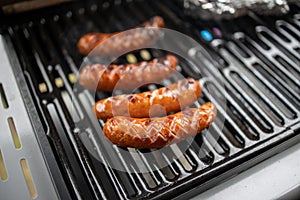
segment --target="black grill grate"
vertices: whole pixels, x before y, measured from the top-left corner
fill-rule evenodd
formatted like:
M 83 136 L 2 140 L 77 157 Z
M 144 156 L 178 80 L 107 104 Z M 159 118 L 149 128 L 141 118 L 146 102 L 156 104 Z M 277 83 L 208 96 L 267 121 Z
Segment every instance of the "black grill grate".
M 212 179 L 211 184 L 216 182 L 220 177 L 224 178 L 251 166 L 249 159 L 260 155 L 278 144 L 297 134 L 297 130 L 293 130 L 289 127 L 300 123 L 299 58 L 299 5 L 294 5 L 290 14 L 277 19 L 272 19 L 261 16 L 251 15 L 236 19 L 234 23 L 229 21 L 215 22 L 196 21 L 185 16 L 180 9 L 180 5 L 172 1 L 136 1 L 130 2 L 116 1 L 114 2 L 89 3 L 73 2 L 44 13 L 28 14 L 31 19 L 21 23 L 9 24 L 4 34 L 13 44 L 29 87 L 42 120 L 43 126 L 72 196 L 81 199 L 115 199 L 164 198 L 179 195 L 197 186 L 202 190 L 208 187 L 207 181 Z M 155 15 L 160 15 L 165 19 L 167 28 L 174 29 L 189 35 L 201 43 L 212 55 L 216 62 L 217 66 L 199 66 L 199 56 L 189 58 L 195 62 L 190 64 L 181 58 L 178 69 L 185 76 L 199 79 L 203 87 L 203 93 L 200 100 L 194 106 L 207 101 L 213 101 L 218 107 L 218 116 L 211 129 L 196 137 L 182 158 L 175 159 L 178 152 L 188 144 L 185 142 L 169 147 L 163 155 L 153 151 L 151 162 L 144 157 L 144 151 L 129 148 L 130 156 L 124 154 L 117 147 L 104 142 L 101 129 L 97 128 L 99 123 L 103 126 L 103 122 L 95 120 L 91 108 L 94 98 L 88 90 L 72 92 L 74 78 L 83 59 L 75 47 L 78 40 L 83 34 L 93 31 L 109 32 L 118 31 L 133 27 Z M 217 27 L 222 31 L 222 37 L 214 35 L 215 39 L 211 42 L 207 42 L 200 37 L 199 31 L 205 29 L 211 31 Z M 109 158 L 123 166 L 123 171 L 115 170 L 99 162 L 100 159 L 104 164 Z M 172 38 L 168 38 L 178 48 L 188 51 L 187 46 Z M 97 159 L 90 155 L 84 144 L 88 144 L 94 148 Z M 148 50 L 152 57 L 163 55 L 164 51 Z M 150 169 L 152 164 L 158 169 L 147 173 L 138 173 L 143 169 Z M 108 97 L 108 93 L 97 93 L 97 99 Z M 75 124 L 84 124 L 85 128 L 77 129 Z M 137 51 L 134 55 L 141 61 L 141 57 Z M 72 106 L 72 100 L 75 104 L 75 113 Z M 226 108 L 222 106 L 222 102 L 226 102 Z M 126 60 L 124 55 L 119 61 Z M 238 170 L 236 166 L 245 166 Z M 176 81 L 176 76 L 169 81 Z M 166 162 L 168 166 L 161 168 Z

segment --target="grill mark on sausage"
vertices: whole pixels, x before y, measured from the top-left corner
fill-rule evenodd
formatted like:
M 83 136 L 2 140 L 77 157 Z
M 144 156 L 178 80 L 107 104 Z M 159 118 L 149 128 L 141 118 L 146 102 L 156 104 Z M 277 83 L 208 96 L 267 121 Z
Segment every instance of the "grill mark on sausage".
M 178 60 L 175 56 L 169 54 L 159 59 L 153 59 L 152 61 L 146 62 L 146 61 L 134 64 L 116 65 L 111 65 L 107 66 L 99 64 L 88 65 L 83 68 L 80 73 L 79 78 L 79 83 L 83 86 L 89 89 L 95 90 L 95 89 L 103 91 L 113 91 L 116 85 L 118 90 L 128 90 L 133 89 L 146 83 L 153 83 L 158 82 L 172 74 L 176 69 L 177 64 Z M 168 65 L 164 64 L 167 59 L 168 61 Z
M 91 52 L 94 54 L 106 56 L 119 55 L 126 52 L 142 48 L 144 46 L 149 46 L 153 44 L 158 40 L 160 31 L 157 27 L 164 27 L 164 22 L 162 18 L 157 15 L 148 21 L 138 26 L 142 28 L 148 28 L 146 29 L 131 29 L 127 31 L 114 33 L 89 33 L 80 38 L 77 44 L 78 49 L 81 54 L 87 55 Z
M 190 105 L 200 97 L 201 92 L 201 88 L 199 82 L 193 79 L 189 78 L 179 81 L 169 86 L 160 88 L 155 90 L 144 92 L 139 94 L 121 95 L 111 97 L 99 101 L 95 104 L 94 109 L 96 116 L 101 119 L 106 120 L 114 116 L 128 116 L 140 118 L 145 117 L 149 117 L 150 113 L 150 109 L 157 104 L 163 108 L 161 109 L 151 109 L 151 116 L 161 116 L 167 113 L 176 112 Z M 184 85 L 188 85 L 191 86 L 187 89 L 186 87 L 181 87 Z
M 217 114 L 216 107 L 210 102 L 203 105 L 199 108 L 192 108 L 169 116 L 158 118 L 133 118 L 121 116 L 114 117 L 108 120 L 104 125 L 103 132 L 108 140 L 117 145 L 123 147 L 130 147 L 143 149 L 160 148 L 173 143 L 181 141 L 187 138 L 198 134 L 212 123 Z

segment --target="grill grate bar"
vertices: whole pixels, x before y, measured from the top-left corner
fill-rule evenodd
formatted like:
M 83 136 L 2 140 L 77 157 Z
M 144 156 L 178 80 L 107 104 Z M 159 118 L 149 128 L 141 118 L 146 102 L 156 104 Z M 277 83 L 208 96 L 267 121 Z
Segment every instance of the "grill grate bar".
M 12 36 L 12 40 L 18 53 L 18 56 L 21 62 L 21 64 L 24 70 L 28 71 L 30 75 L 35 77 L 36 78 L 32 79 L 34 83 L 35 89 L 39 93 L 41 93 L 41 90 L 39 90 L 39 86 L 44 83 L 45 85 L 45 80 L 41 72 L 40 71 L 38 66 L 34 58 L 31 54 L 32 50 L 27 47 L 33 46 L 27 42 L 27 40 L 21 31 L 18 29 L 13 30 L 12 28 L 8 28 Z M 48 81 L 47 85 L 51 84 Z
M 223 131 L 213 123 L 212 126 L 206 135 L 207 138 L 209 137 L 213 137 L 215 140 L 218 139 L 218 144 L 220 139 L 226 144 L 225 145 L 229 148 L 224 150 L 224 147 L 223 150 L 225 151 L 225 157 L 233 155 L 241 150 L 231 143 L 230 138 L 226 137 L 226 135 L 224 134 L 217 134 Z M 220 156 L 221 155 L 224 156 L 224 155 L 221 154 L 216 150 Z M 211 144 L 215 144 L 213 143 L 215 142 L 211 142 Z M 223 146 L 224 144 L 223 145 L 220 146 Z M 212 145 L 214 146 L 216 145 Z M 228 150 L 228 154 L 227 152 Z M 218 138 L 219 137 L 221 138 Z
M 251 46 L 251 50 L 264 62 L 276 72 L 277 72 L 278 75 L 282 77 L 282 79 L 286 81 L 286 82 L 293 90 L 297 92 L 297 83 L 299 86 L 299 81 L 296 80 L 293 75 L 278 62 L 274 57 L 279 54 L 281 55 L 282 54 L 275 50 L 274 51 L 276 52 L 267 52 L 263 49 L 254 41 L 246 37 L 246 45 Z M 261 53 L 262 51 L 263 53 L 263 54 Z M 280 70 L 280 74 L 279 72 Z
M 148 189 L 151 190 L 152 190 L 157 187 L 160 183 L 155 176 L 153 171 L 151 171 L 149 165 L 147 161 L 142 159 L 136 150 L 132 148 L 128 148 L 128 150 L 131 154 L 132 157 L 134 161 L 134 167 L 140 171 L 142 172 L 141 175 L 147 184 Z M 150 170 L 150 172 L 146 172 L 149 170 Z
M 299 63 L 299 59 L 298 56 L 299 56 L 295 50 L 295 47 L 296 49 L 298 45 L 299 47 L 299 42 L 294 38 L 291 36 L 290 36 L 288 32 L 284 30 L 282 26 L 286 26 L 285 22 L 280 20 L 276 22 L 276 25 L 279 32 L 289 38 L 290 41 L 288 42 L 286 42 L 279 37 L 275 34 L 269 34 L 270 38 L 271 38 L 273 43 L 278 44 L 280 44 L 275 47 L 282 49 L 284 48 L 284 51 L 285 53 L 288 52 L 293 55 L 294 61 L 296 62 L 298 61 Z M 289 26 L 291 25 L 286 25 Z
M 53 32 L 54 30 L 60 33 L 64 32 L 63 31 L 61 27 L 59 25 L 62 20 L 56 21 L 56 20 L 55 16 L 54 19 L 49 21 L 48 23 L 50 28 L 48 28 L 49 32 L 53 38 L 52 41 L 56 42 L 56 49 L 60 49 L 62 55 L 61 55 L 64 59 L 65 61 L 63 66 L 69 66 L 72 72 L 77 75 L 79 74 L 77 67 L 75 67 L 79 65 L 76 65 L 74 59 L 73 61 L 74 56 L 72 56 L 68 53 L 73 51 L 70 50 L 72 49 L 69 44 L 63 36 L 55 33 Z M 63 44 L 65 45 L 60 45 Z M 60 60 L 62 60 L 61 58 Z
M 59 25 L 53 20 L 55 19 L 48 19 L 46 24 L 44 25 L 43 30 L 48 33 L 48 40 L 52 42 L 56 52 L 53 56 L 53 66 L 58 65 L 58 64 L 62 66 L 69 66 L 67 67 L 63 67 L 62 70 L 63 70 L 65 74 L 75 73 L 76 75 L 78 72 L 77 68 L 75 65 L 73 60 L 72 60 L 67 52 L 66 48 L 64 48 L 61 44 L 67 43 L 63 40 L 62 35 L 56 33 L 56 31 L 58 32 L 62 32 L 62 31 Z
M 246 59 L 239 57 L 242 61 L 249 69 L 253 71 L 253 73 L 261 79 L 267 82 L 266 80 L 270 80 L 273 84 L 275 82 L 278 84 L 275 84 L 277 88 L 281 88 L 283 87 L 285 88 L 281 90 L 281 93 L 288 93 L 286 92 L 290 93 L 284 96 L 288 98 L 292 95 L 293 97 L 288 99 L 291 102 L 296 98 L 300 100 L 298 96 L 295 91 L 293 91 L 291 87 L 288 86 L 284 80 L 264 63 L 254 54 L 250 52 L 250 48 L 249 50 L 242 42 L 239 42 L 239 41 L 243 39 L 238 35 L 236 33 L 235 37 L 237 40 L 239 44 L 246 48 L 251 57 L 248 59 Z M 254 66 L 258 65 L 261 67 L 256 67 Z
M 90 130 L 89 126 L 85 129 L 90 133 L 90 138 L 87 140 L 92 140 L 93 146 L 100 150 L 98 150 L 96 155 L 100 156 L 103 163 L 107 163 L 106 165 L 108 165 L 108 166 L 105 166 L 109 172 L 110 173 L 109 177 L 114 177 L 118 176 L 123 177 L 123 175 L 117 172 L 116 171 L 116 175 L 112 174 L 113 172 L 109 169 L 109 162 L 110 163 L 117 163 L 117 166 L 120 166 L 119 161 L 123 164 L 122 159 L 126 157 L 120 157 L 120 153 L 116 152 L 114 155 L 115 149 L 107 142 L 103 142 L 106 141 L 104 137 L 103 135 L 100 139 L 98 134 L 102 135 L 102 130 L 91 109 L 91 102 L 93 101 L 91 98 L 90 93 L 86 91 L 87 92 L 79 94 L 79 97 L 87 113 L 86 113 L 89 118 L 90 119 L 95 130 L 95 131 Z M 135 194 L 136 194 L 136 192 L 131 190 L 134 185 L 137 185 L 132 177 L 128 171 L 129 176 L 134 184 L 133 186 L 132 183 L 126 179 L 124 180 L 125 186 L 129 194 L 129 196 Z M 117 182 L 114 178 L 111 178 L 111 180 L 115 186 L 118 189 Z M 139 191 L 139 187 L 134 189 L 138 192 Z M 113 160 L 108 162 L 108 158 L 109 159 Z M 125 164 L 121 166 L 127 167 Z M 84 124 L 90 122 L 83 122 Z
M 299 27 L 300 27 L 300 15 L 299 14 L 295 14 L 293 20 L 294 23 Z
M 187 158 L 186 154 L 182 154 L 182 151 L 180 149 L 177 144 L 172 144 L 170 147 L 174 154 L 178 159 L 179 162 L 182 166 L 184 170 L 189 172 L 190 171 L 193 169 Z
M 179 173 L 175 171 L 175 169 L 170 166 L 168 160 L 161 154 L 156 151 L 152 150 L 152 152 L 156 162 L 155 163 L 156 167 L 157 165 L 157 171 L 162 174 L 160 175 L 163 180 L 164 178 L 164 182 L 166 182 L 174 180 L 179 174 Z M 160 170 L 161 168 L 161 172 Z
M 227 75 L 230 80 L 234 81 L 234 85 L 242 94 L 242 91 L 247 91 L 243 94 L 248 96 L 246 97 L 253 100 L 252 101 L 259 105 L 261 109 L 265 112 L 274 123 L 277 126 L 283 126 L 284 124 L 284 120 L 282 116 L 279 113 L 271 102 L 262 94 L 254 88 L 249 79 L 233 70 L 229 70 L 228 74 Z
M 223 108 L 216 98 L 213 96 L 211 96 L 215 93 L 211 94 L 210 92 L 217 92 L 215 91 L 207 91 L 204 87 L 203 89 L 203 93 L 211 99 L 211 100 L 216 106 L 218 110 L 218 115 L 223 116 L 221 117 L 225 119 L 225 123 L 229 123 L 233 128 L 235 130 L 235 134 L 229 133 L 231 134 L 226 137 L 231 136 L 229 137 L 237 142 L 230 141 L 237 147 L 242 148 L 246 145 L 250 144 L 252 142 L 246 138 L 241 130 L 234 121 L 230 117 L 226 112 L 225 108 Z M 216 119 L 215 121 L 217 124 L 218 119 Z
M 114 149 L 119 156 L 120 161 L 121 159 L 122 164 L 124 167 L 129 177 L 133 184 L 136 191 L 137 192 L 130 192 L 130 191 L 132 187 L 128 186 L 130 185 L 125 183 L 126 179 L 124 181 L 123 179 L 124 185 L 124 187 L 129 188 L 127 189 L 129 196 L 130 197 L 136 195 L 140 195 L 142 194 L 142 190 L 140 188 L 142 187 L 140 183 L 135 179 L 130 171 L 129 167 L 131 166 L 127 166 L 126 162 L 125 161 L 126 156 L 125 158 L 125 156 L 121 156 L 121 154 L 117 147 L 115 146 L 113 146 Z M 126 161 L 128 161 L 127 158 Z
M 63 91 L 61 93 L 63 100 L 65 95 L 68 96 L 68 101 L 64 100 L 65 104 L 66 105 L 71 116 L 74 122 L 76 123 L 83 119 L 84 117 L 83 112 L 75 95 L 66 77 L 64 72 L 63 71 L 61 66 L 59 65 L 58 64 L 55 68 L 58 72 L 58 73 L 63 80 L 65 87 L 67 92 Z
M 242 67 L 238 69 L 243 71 L 244 74 L 248 74 L 247 77 L 255 84 L 257 88 L 267 96 L 272 102 L 272 103 L 276 105 L 279 109 L 287 118 L 292 119 L 296 118 L 294 111 L 296 110 L 296 109 L 276 88 L 266 79 L 258 73 L 257 72 L 257 71 L 250 62 L 245 62 L 246 59 L 239 56 L 234 47 L 233 48 L 233 43 L 228 42 L 228 45 L 233 55 L 237 56 L 240 60 L 244 60 L 245 65 L 235 65 L 235 67 Z M 248 70 L 244 70 L 243 66 L 246 66 Z
M 299 59 L 298 59 L 295 61 L 290 59 L 287 55 L 288 55 L 291 57 L 293 57 L 289 54 L 288 53 L 290 52 L 286 52 L 284 55 L 281 51 L 279 51 L 277 46 L 276 45 L 275 47 L 276 43 L 274 44 L 272 37 L 274 37 L 274 34 L 269 30 L 265 27 L 260 26 L 256 27 L 256 28 L 258 32 L 258 36 L 262 39 L 261 40 L 265 41 L 265 43 L 269 45 L 272 49 L 276 49 L 277 51 L 272 53 L 273 57 L 276 57 L 273 55 L 280 55 L 284 59 L 290 62 L 292 66 L 290 67 L 294 68 L 293 70 L 299 71 L 299 69 L 297 69 L 297 64 L 299 64 Z M 291 46 L 291 48 L 289 44 L 289 49 L 293 49 L 293 46 Z M 284 48 L 281 48 L 282 51 L 285 51 Z M 284 46 L 286 46 L 285 44 Z M 298 44 L 299 46 L 299 43 Z
M 239 115 L 239 107 L 236 108 L 232 106 L 234 102 L 232 103 L 229 102 L 230 97 L 229 97 L 225 99 L 227 99 L 226 105 L 227 103 L 227 114 L 236 122 L 234 123 L 238 124 L 241 128 L 246 129 L 248 129 L 243 131 L 244 133 L 249 139 L 256 140 L 258 136 L 256 132 L 250 127 L 253 127 L 251 124 L 249 128 L 249 122 L 244 122 L 246 123 L 242 124 L 245 119 L 238 119 L 242 116 Z M 226 96 L 223 91 L 225 90 L 221 88 L 216 88 L 214 83 L 210 81 L 205 83 L 204 82 L 204 87 L 205 87 L 209 86 L 210 90 L 207 92 L 215 91 L 220 94 L 224 95 L 225 98 Z M 242 110 L 241 111 L 242 113 Z
M 298 34 L 300 33 L 299 30 L 299 28 L 297 28 L 297 24 L 296 24 L 292 22 L 288 22 L 283 20 L 279 20 L 275 22 L 278 30 L 279 31 L 287 37 L 288 37 L 291 42 L 291 44 L 299 44 L 299 40 L 300 38 Z
M 65 150 L 66 152 L 61 152 L 64 156 L 61 158 L 64 159 L 63 163 L 68 163 L 67 166 L 66 170 L 67 169 L 79 170 L 79 166 L 73 163 L 76 159 L 75 160 L 75 155 L 70 153 L 72 152 L 71 147 L 72 146 L 67 146 L 67 140 L 66 135 L 67 135 L 63 129 L 63 125 L 61 123 L 57 112 L 56 111 L 55 105 L 51 103 L 47 105 L 47 108 L 52 120 L 54 120 L 54 124 L 57 129 L 58 133 L 62 135 L 58 136 L 64 145 Z M 81 185 L 79 190 L 79 188 L 78 183 L 83 182 L 84 182 L 84 179 L 82 175 L 79 175 L 81 180 L 77 183 L 78 180 L 71 170 L 68 170 L 68 176 L 71 177 L 71 182 L 73 186 L 73 188 L 76 188 L 75 193 L 77 198 L 82 199 L 80 192 L 83 189 L 87 191 L 89 191 L 88 187 L 87 189 L 87 184 Z M 72 164 L 72 168 L 70 168 L 70 164 L 69 163 L 71 159 Z M 61 148 L 59 147 L 63 145 L 61 144 L 57 144 L 58 148 Z M 68 158 L 64 157 L 66 153 L 68 154 Z M 90 193 L 86 193 L 91 199 Z M 59 150 L 62 151 L 64 150 Z
M 257 95 L 261 96 L 261 100 L 266 102 L 265 106 L 271 106 L 272 110 L 272 112 L 276 112 L 275 113 L 273 114 L 270 113 L 269 114 L 269 109 L 264 112 L 265 114 L 266 112 L 269 116 L 270 117 L 276 117 L 272 119 L 275 124 L 277 120 L 277 125 L 281 126 L 279 125 L 284 122 L 279 118 L 283 118 L 280 116 L 285 116 L 281 113 L 283 112 L 274 111 L 276 110 L 276 108 L 270 100 L 267 99 L 265 95 L 260 92 L 259 91 L 256 87 L 251 86 L 254 90 L 256 92 L 251 94 L 255 96 Z M 251 85 L 255 84 L 251 81 L 250 81 L 248 77 L 250 76 L 251 77 L 252 76 L 248 74 L 246 78 L 245 76 L 240 77 L 238 76 L 232 77 L 232 68 L 234 73 L 238 72 L 238 74 L 241 74 L 248 73 L 243 70 L 243 68 L 240 64 L 236 61 L 231 68 L 226 69 L 226 71 L 227 71 L 225 76 L 229 78 L 227 79 L 231 79 L 233 78 L 237 81 L 243 84 L 243 82 L 244 80 L 250 84 Z M 225 56 L 230 57 L 230 58 L 233 62 L 235 59 L 231 56 L 227 50 L 223 49 L 221 49 L 220 52 Z M 285 103 L 292 108 L 294 107 L 287 102 Z M 240 87 L 239 84 L 234 84 L 236 85 L 235 88 L 239 88 Z M 289 122 L 289 119 L 285 119 L 285 121 L 288 125 Z M 239 89 L 240 92 L 244 91 L 243 89 Z M 240 70 L 241 68 L 243 71 L 241 72 L 239 72 Z M 254 98 L 254 101 L 258 99 Z M 238 68 L 234 66 L 239 66 Z M 257 107 L 257 105 L 252 105 L 255 106 Z M 247 97 L 248 98 L 249 98 L 248 94 Z M 260 103 L 262 102 L 258 103 L 258 104 L 262 104 Z M 251 87 L 250 86 L 246 86 L 249 87 Z M 278 114 L 274 115 L 276 113 Z

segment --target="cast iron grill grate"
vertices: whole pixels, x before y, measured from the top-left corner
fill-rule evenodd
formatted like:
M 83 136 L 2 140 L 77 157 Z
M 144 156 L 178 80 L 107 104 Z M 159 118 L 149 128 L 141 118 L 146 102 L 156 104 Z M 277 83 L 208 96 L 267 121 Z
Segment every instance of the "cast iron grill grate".
M 10 24 L 4 34 L 13 45 L 18 56 L 21 67 L 34 100 L 45 131 L 72 196 L 81 199 L 130 199 L 175 197 L 197 186 L 202 190 L 208 187 L 207 181 L 215 182 L 240 171 L 235 166 L 242 166 L 240 170 L 250 167 L 255 161 L 249 161 L 255 156 L 260 156 L 269 149 L 297 135 L 297 130 L 291 127 L 300 123 L 299 79 L 300 75 L 299 69 L 299 5 L 294 5 L 290 14 L 277 19 L 271 19 L 256 15 L 246 16 L 232 23 L 228 21 L 207 23 L 193 20 L 183 15 L 178 4 L 172 1 L 139 1 L 130 2 L 116 1 L 96 3 L 92 2 L 86 3 L 75 2 L 65 5 L 61 8 L 43 13 L 32 14 L 32 19 L 20 23 Z M 78 74 L 78 69 L 83 59 L 75 47 L 78 40 L 85 33 L 95 31 L 108 32 L 121 31 L 135 26 L 155 15 L 161 15 L 166 22 L 166 28 L 177 30 L 191 36 L 211 52 L 215 65 L 200 66 L 201 51 L 196 48 L 194 54 L 190 56 L 191 64 L 181 57 L 178 69 L 184 76 L 199 79 L 203 89 L 202 97 L 193 106 L 197 107 L 204 102 L 211 101 L 217 105 L 218 117 L 209 130 L 196 137 L 181 158 L 176 156 L 189 144 L 185 141 L 167 148 L 164 155 L 153 151 L 151 162 L 143 155 L 146 151 L 129 148 L 125 150 L 132 154 L 124 154 L 118 147 L 106 143 L 99 125 L 103 128 L 103 122 L 95 119 L 91 109 L 94 97 L 89 90 L 72 91 L 72 87 Z M 214 27 L 222 30 L 222 36 L 212 35 L 216 38 L 209 42 L 202 39 L 198 31 L 205 29 L 213 32 Z M 110 158 L 124 168 L 121 172 L 101 163 L 109 162 Z M 172 38 L 168 38 L 177 48 L 189 50 L 186 45 Z M 149 49 L 146 51 L 154 58 L 166 54 L 162 51 Z M 96 99 L 109 97 L 109 93 L 96 93 Z M 85 147 L 86 143 L 93 147 L 95 159 Z M 175 76 L 168 80 L 164 80 L 165 85 L 177 81 Z M 151 168 L 152 165 L 156 170 L 143 173 L 138 172 Z M 140 62 L 142 58 L 139 52 L 133 54 Z M 126 55 L 117 60 L 126 63 Z M 295 138 L 285 148 L 296 142 Z M 78 124 L 82 125 L 81 129 L 76 128 Z M 159 86 L 152 84 L 151 89 Z

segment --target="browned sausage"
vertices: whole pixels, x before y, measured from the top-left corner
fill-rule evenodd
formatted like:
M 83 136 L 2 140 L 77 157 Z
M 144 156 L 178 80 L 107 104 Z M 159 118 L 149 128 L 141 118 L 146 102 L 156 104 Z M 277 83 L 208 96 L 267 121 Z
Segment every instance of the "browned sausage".
M 169 86 L 154 90 L 138 94 L 122 95 L 110 97 L 99 101 L 94 105 L 94 111 L 96 115 L 99 119 L 106 120 L 114 116 L 128 116 L 136 118 L 154 117 L 161 116 L 167 113 L 176 112 L 190 105 L 198 99 L 201 93 L 201 88 L 199 82 L 190 78 L 188 79 L 181 80 L 176 83 Z
M 106 122 L 104 126 L 103 131 L 107 139 L 116 145 L 124 147 L 145 148 L 147 149 L 152 148 L 159 148 L 172 143 L 178 142 L 192 136 L 196 135 L 211 124 L 215 118 L 217 112 L 215 106 L 210 102 L 203 105 L 199 108 L 191 108 L 175 114 L 159 118 L 133 118 L 121 116 L 113 117 Z
M 165 78 L 169 76 L 176 68 L 178 60 L 175 56 L 171 55 L 167 55 L 159 59 L 155 59 L 149 62 L 146 61 L 134 64 L 118 65 L 111 65 L 107 66 L 99 64 L 95 64 L 86 66 L 81 71 L 79 77 L 79 83 L 83 86 L 89 89 L 95 89 L 103 91 L 113 91 L 115 87 L 120 90 L 128 90 L 133 89 L 146 83 L 154 83 L 160 81 Z
M 118 33 L 89 33 L 81 37 L 77 45 L 80 52 L 85 55 L 89 54 L 93 50 L 93 54 L 101 55 L 105 56 L 116 55 L 120 55 L 126 52 L 126 51 L 130 51 L 142 48 L 145 46 L 149 46 L 153 44 L 158 40 L 160 31 L 159 31 L 158 27 L 164 27 L 164 22 L 161 17 L 155 16 L 148 21 L 140 25 L 140 28 L 147 28 L 145 29 L 131 29 L 127 31 Z

